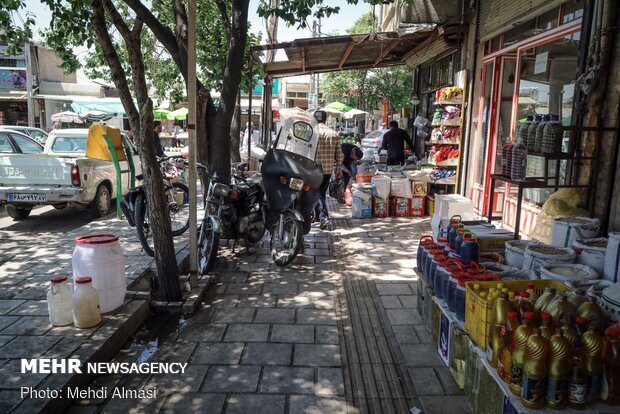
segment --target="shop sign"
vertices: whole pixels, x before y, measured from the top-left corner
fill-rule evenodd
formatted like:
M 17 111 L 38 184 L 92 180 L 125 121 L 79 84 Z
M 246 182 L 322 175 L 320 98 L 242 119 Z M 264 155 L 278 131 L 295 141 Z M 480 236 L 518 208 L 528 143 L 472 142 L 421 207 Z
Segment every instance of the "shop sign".
M 20 69 L 0 69 L 0 89 L 26 89 L 26 70 Z
M 536 56 L 534 70 L 534 74 L 546 73 L 547 69 L 547 64 L 548 60 L 549 52 L 544 52 L 537 55 Z

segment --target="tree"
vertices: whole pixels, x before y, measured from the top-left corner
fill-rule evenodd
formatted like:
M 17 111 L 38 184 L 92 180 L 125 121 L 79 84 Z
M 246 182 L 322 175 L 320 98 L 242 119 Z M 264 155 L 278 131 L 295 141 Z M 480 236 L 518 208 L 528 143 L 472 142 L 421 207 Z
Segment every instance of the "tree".
M 0 43 L 8 43 L 7 54 L 17 54 L 22 53 L 22 48 L 23 44 L 28 42 L 32 37 L 32 27 L 35 23 L 34 16 L 29 12 L 25 12 L 25 20 L 20 13 L 26 6 L 24 0 L 8 0 L 0 2 Z

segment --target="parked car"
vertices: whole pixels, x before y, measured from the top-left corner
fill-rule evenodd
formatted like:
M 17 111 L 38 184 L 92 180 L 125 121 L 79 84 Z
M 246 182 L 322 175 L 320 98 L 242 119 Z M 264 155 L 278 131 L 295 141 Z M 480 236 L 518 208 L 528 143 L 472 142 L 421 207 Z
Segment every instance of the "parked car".
M 384 135 L 390 130 L 388 129 L 379 130 L 373 131 L 368 134 L 363 138 L 362 137 L 361 146 L 363 151 L 372 150 L 376 153 L 382 144 Z
M 50 132 L 42 154 L 8 154 L 0 157 L 0 204 L 6 205 L 7 212 L 13 219 L 26 219 L 35 205 L 51 205 L 58 209 L 70 206 L 81 208 L 88 208 L 92 216 L 96 218 L 109 214 L 111 210 L 111 200 L 116 198 L 117 179 L 113 161 L 85 157 L 88 138 L 88 129 L 58 129 Z M 123 134 L 124 145 L 131 148 L 137 175 L 142 171 L 137 151 Z M 121 176 L 122 194 L 126 193 L 130 186 L 129 174 L 125 173 Z M 120 161 L 120 170 L 128 170 L 127 161 Z
M 0 127 L 0 131 L 7 130 L 15 131 L 26 135 L 40 144 L 44 145 L 47 139 L 48 134 L 43 130 L 39 128 L 20 126 L 2 125 Z
M 0 155 L 9 154 L 35 154 L 43 152 L 43 146 L 27 136 L 17 132 L 9 130 L 0 130 Z

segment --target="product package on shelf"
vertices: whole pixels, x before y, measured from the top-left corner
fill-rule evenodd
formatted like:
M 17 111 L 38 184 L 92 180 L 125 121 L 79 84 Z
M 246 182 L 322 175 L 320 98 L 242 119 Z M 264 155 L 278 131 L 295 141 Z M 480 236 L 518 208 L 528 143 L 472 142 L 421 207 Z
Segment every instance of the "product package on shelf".
M 373 217 L 384 218 L 389 216 L 389 207 L 387 198 L 382 198 L 377 195 L 373 199 Z
M 450 345 L 450 361 L 449 368 L 452 375 L 460 389 L 464 389 L 466 378 L 466 371 L 468 348 L 470 340 L 465 331 L 457 324 L 452 324 L 451 328 L 452 330 L 450 337 L 451 338 Z
M 448 314 L 448 310 L 440 307 L 441 314 L 439 320 L 439 339 L 437 347 L 438 352 L 440 357 L 446 366 L 449 367 L 450 365 L 450 360 L 452 329 L 453 322 L 452 318 Z
M 420 217 L 425 215 L 425 209 L 426 197 L 424 196 L 413 196 L 412 200 L 411 201 L 411 209 L 410 216 L 415 217 Z
M 413 196 L 426 196 L 427 194 L 427 187 L 428 187 L 426 182 L 420 182 L 412 181 L 412 190 Z
M 403 197 L 391 197 L 393 206 L 394 216 L 397 217 L 410 217 L 411 211 L 412 199 Z
M 502 413 L 504 400 L 504 393 L 500 386 L 490 374 L 485 367 L 479 354 L 478 348 L 473 341 L 469 338 L 465 340 L 467 346 L 466 349 L 467 356 L 465 376 L 466 380 L 464 385 L 465 397 L 471 408 L 473 413 L 480 414 L 495 414 Z

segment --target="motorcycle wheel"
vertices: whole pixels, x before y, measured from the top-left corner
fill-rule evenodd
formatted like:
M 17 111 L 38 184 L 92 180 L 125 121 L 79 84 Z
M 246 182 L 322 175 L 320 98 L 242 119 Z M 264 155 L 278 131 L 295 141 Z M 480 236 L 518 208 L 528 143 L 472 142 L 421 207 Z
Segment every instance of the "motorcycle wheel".
M 138 237 L 145 253 L 154 258 L 154 251 L 149 242 L 151 239 L 151 231 L 148 217 L 146 200 L 144 193 L 140 193 L 136 196 L 135 205 L 135 221 Z
M 201 223 L 198 241 L 198 270 L 201 275 L 205 275 L 212 269 L 216 259 L 219 246 L 219 233 L 214 229 L 212 221 L 207 219 Z
M 189 188 L 185 185 L 176 181 L 169 190 L 166 192 L 171 222 L 171 230 L 173 237 L 183 234 L 189 227 Z
M 278 227 L 280 223 L 276 222 L 271 231 L 271 239 L 270 246 L 273 262 L 279 266 L 285 266 L 291 263 L 295 258 L 299 252 L 303 244 L 303 232 L 302 223 L 298 221 L 292 213 L 288 212 L 282 213 L 284 219 L 282 238 L 280 238 Z

